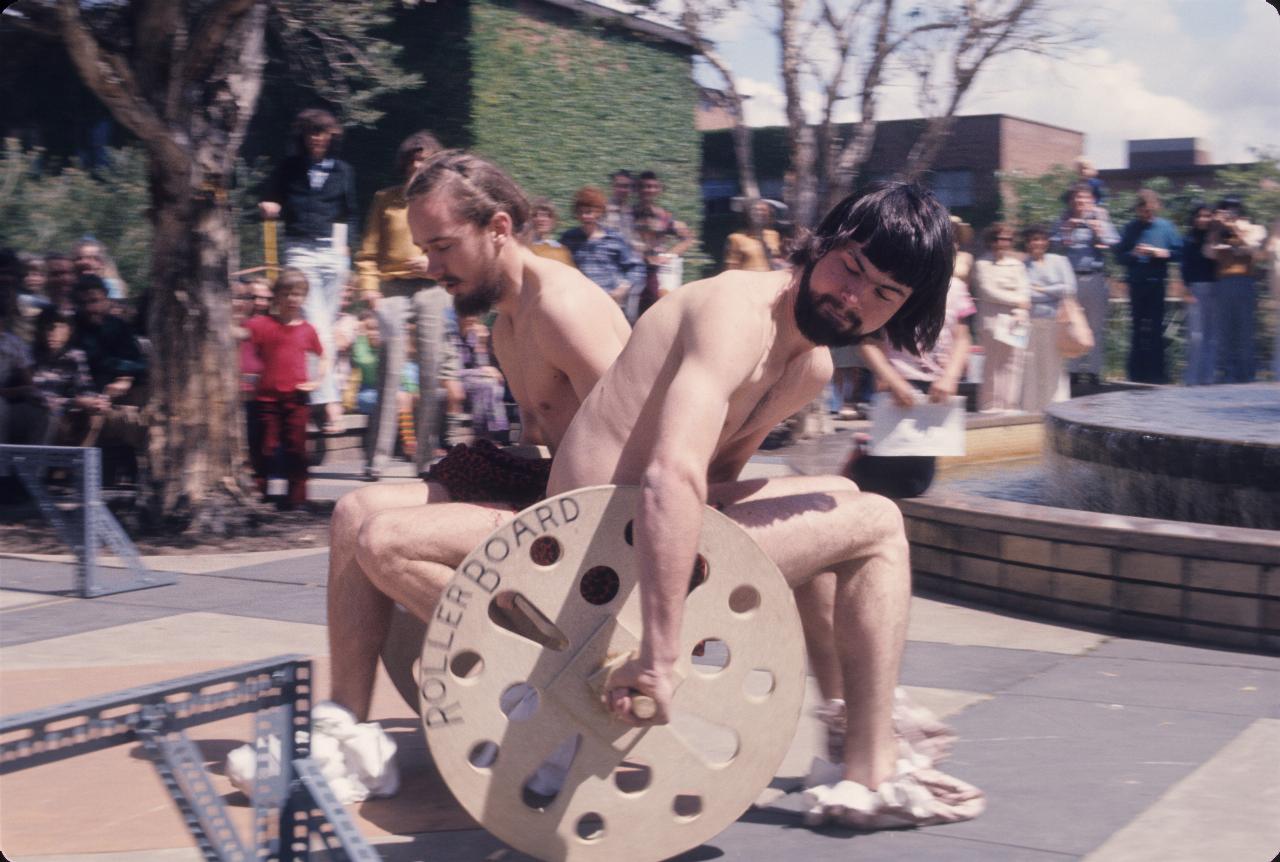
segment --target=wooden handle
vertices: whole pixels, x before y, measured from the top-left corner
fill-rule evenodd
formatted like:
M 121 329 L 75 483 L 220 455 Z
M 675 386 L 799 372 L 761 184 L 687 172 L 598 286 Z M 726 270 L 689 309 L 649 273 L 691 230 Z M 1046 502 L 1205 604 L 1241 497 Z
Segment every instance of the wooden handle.
M 656 702 L 653 698 L 646 695 L 633 695 L 631 712 L 637 718 L 641 720 L 648 720 L 653 718 L 656 714 Z

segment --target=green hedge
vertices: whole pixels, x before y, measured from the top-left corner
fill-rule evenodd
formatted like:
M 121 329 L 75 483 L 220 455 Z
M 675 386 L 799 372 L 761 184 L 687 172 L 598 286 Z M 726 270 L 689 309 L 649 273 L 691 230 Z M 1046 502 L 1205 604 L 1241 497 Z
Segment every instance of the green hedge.
M 701 236 L 700 139 L 693 122 L 698 93 L 692 78 L 690 55 L 678 46 L 537 4 L 473 0 L 471 13 L 472 105 L 471 131 L 474 149 L 507 168 L 531 196 L 547 196 L 559 206 L 562 230 L 573 224 L 570 203 L 575 190 L 591 183 L 607 191 L 609 176 L 615 169 L 654 170 L 665 182 L 664 204 Z M 707 259 L 696 249 L 686 257 L 685 278 L 695 278 Z

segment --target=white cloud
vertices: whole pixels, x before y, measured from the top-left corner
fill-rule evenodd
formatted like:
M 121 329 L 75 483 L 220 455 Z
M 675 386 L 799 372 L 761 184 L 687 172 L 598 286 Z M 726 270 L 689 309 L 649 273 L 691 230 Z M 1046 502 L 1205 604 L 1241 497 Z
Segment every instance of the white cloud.
M 1087 153 L 1104 168 L 1126 165 L 1126 140 L 1157 137 L 1200 137 L 1216 161 L 1245 160 L 1253 147 L 1277 145 L 1280 132 L 1280 15 L 1258 0 L 1104 0 L 1092 0 L 1100 23 L 1095 45 L 1058 61 L 1024 54 L 1005 57 L 985 70 L 960 113 L 1005 113 L 1085 132 Z M 757 3 L 743 3 L 744 10 L 718 31 L 719 45 L 745 83 L 743 89 L 754 97 L 748 102 L 748 119 L 753 125 L 783 123 L 785 116 L 775 39 L 763 24 Z M 919 116 L 914 84 L 898 75 L 881 90 L 878 115 L 887 119 Z M 837 116 L 842 122 L 857 118 L 856 101 L 845 102 Z M 816 116 L 818 95 L 806 94 L 806 107 Z M 1088 14 L 1090 7 L 1082 3 L 1071 10 Z M 812 50 L 826 55 L 828 49 L 814 44 Z M 699 77 L 716 87 L 710 77 Z

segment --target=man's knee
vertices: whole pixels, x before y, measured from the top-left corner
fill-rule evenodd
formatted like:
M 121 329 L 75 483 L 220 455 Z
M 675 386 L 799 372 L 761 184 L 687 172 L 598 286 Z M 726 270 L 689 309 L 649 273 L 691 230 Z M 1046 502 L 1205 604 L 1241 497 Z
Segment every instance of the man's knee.
M 907 543 L 904 519 L 898 505 L 888 498 L 876 494 L 864 492 L 855 492 L 843 501 L 860 528 L 869 532 L 868 538 L 877 545 L 883 546 L 885 549 L 906 551 Z
M 331 544 L 341 544 L 355 541 L 363 522 L 375 510 L 369 499 L 369 492 L 376 489 L 368 488 L 348 493 L 339 498 L 335 506 L 331 522 Z
M 368 578 L 376 584 L 394 567 L 398 557 L 396 551 L 398 539 L 399 527 L 393 518 L 387 516 L 391 513 L 375 513 L 366 516 L 360 524 L 355 551 L 357 563 Z

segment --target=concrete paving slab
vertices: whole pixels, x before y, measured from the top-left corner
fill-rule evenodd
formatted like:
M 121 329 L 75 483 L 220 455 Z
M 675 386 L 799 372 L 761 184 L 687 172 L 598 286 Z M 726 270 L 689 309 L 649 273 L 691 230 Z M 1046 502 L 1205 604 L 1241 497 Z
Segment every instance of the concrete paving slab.
M 1011 695 L 1006 695 L 974 706 L 954 717 L 953 724 L 960 736 L 953 757 L 945 763 L 945 770 L 985 790 L 989 809 L 979 819 L 946 827 L 947 836 L 1081 856 L 1097 847 L 1210 757 L 1251 723 L 1248 717 Z
M 144 555 L 140 559 L 150 570 L 157 571 L 197 574 L 261 563 L 325 553 L 325 548 L 310 547 L 256 552 L 211 552 L 189 555 L 172 554 Z M 4 573 L 5 560 L 28 560 L 33 562 L 56 563 L 73 566 L 78 558 L 72 554 L 18 554 L 0 553 L 0 574 Z M 126 564 L 118 557 L 108 555 L 98 558 L 99 565 L 110 568 L 123 568 Z M 228 549 L 236 546 L 234 538 L 226 541 Z
M 188 556 L 168 556 L 160 555 L 143 557 L 144 562 L 150 567 L 159 570 L 191 574 L 206 574 L 253 566 L 263 565 L 327 555 L 327 548 L 311 547 L 307 548 L 294 548 L 272 551 L 219 553 Z M 234 548 L 234 539 L 230 543 Z
M 994 693 L 1003 691 L 1023 680 L 1041 673 L 1069 659 L 1060 654 L 979 646 L 965 646 L 909 641 L 906 647 L 900 681 L 903 685 L 956 689 L 973 692 Z
M 1108 637 L 1099 633 L 1061 627 L 1031 620 L 919 597 L 913 597 L 908 636 L 910 640 L 969 646 L 984 646 L 1073 655 L 1078 655 L 1094 650 L 1108 641 Z
M 802 826 L 794 819 L 750 812 L 720 835 L 680 859 L 686 860 L 722 858 L 727 861 L 745 859 L 763 860 L 800 859 L 806 862 L 901 862 L 905 860 L 927 860 L 931 862 L 1058 862 L 1072 856 L 1007 843 L 962 839 L 955 837 L 952 826 L 939 826 L 926 829 L 861 833 L 840 829 L 811 830 Z
M 16 861 L 38 855 L 149 852 L 188 846 L 192 840 L 156 772 L 136 744 L 127 744 L 6 775 L 0 787 L 0 832 L 5 838 L 4 850 Z M 347 807 L 361 833 L 371 839 L 442 830 L 475 829 L 476 823 L 455 803 L 430 760 L 418 720 L 400 699 L 384 675 L 379 675 L 372 711 L 398 746 L 397 760 L 401 768 L 401 793 L 392 799 L 373 800 Z M 201 662 L 24 670 L 0 669 L 6 712 L 25 710 L 223 667 L 230 662 Z M 244 796 L 232 788 L 222 771 L 227 752 L 253 737 L 253 719 L 248 713 L 195 727 L 187 733 L 198 745 L 215 789 L 241 834 L 248 836 L 253 814 Z M 328 697 L 327 660 L 313 660 L 316 700 Z
M 267 605 L 252 601 L 230 604 L 218 609 L 221 613 L 272 620 L 278 620 L 323 625 L 327 622 L 326 591 L 323 587 L 311 586 L 292 586 L 286 591 L 274 596 L 272 602 Z
M 1201 862 L 1205 860 L 1267 860 L 1280 846 L 1280 721 L 1263 719 L 1253 723 L 1202 766 L 1189 775 L 1086 858 L 1087 862 Z
M 292 653 L 327 655 L 327 629 L 323 626 L 284 622 L 265 623 L 260 619 L 215 613 L 187 613 L 148 619 L 6 648 L 0 656 L 0 665 L 5 671 L 36 668 L 83 667 L 206 661 L 214 655 L 221 666 Z M 162 613 L 155 609 L 114 606 L 110 612 L 131 613 Z M 101 614 L 108 611 L 92 609 L 105 607 L 83 600 L 90 611 Z M 10 617 L 6 613 L 6 635 Z
M 1121 658 L 1148 661 L 1230 667 L 1250 667 L 1271 670 L 1280 670 L 1280 657 L 1246 652 L 1153 641 L 1124 638 L 1111 638 L 1092 652 L 1093 656 L 1099 658 Z
M 75 564 L 29 560 L 21 558 L 5 558 L 0 561 L 0 581 L 6 589 L 23 591 L 48 595 L 59 595 L 72 596 L 77 588 Z M 104 576 L 107 580 L 117 573 L 113 570 Z
M 1133 706 L 1144 706 L 1256 717 L 1280 717 L 1280 672 L 1256 668 L 1164 663 L 1126 659 L 1084 657 L 1059 664 L 1008 689 L 1014 694 Z
M 263 616 L 270 616 L 270 611 L 290 601 L 299 588 L 292 584 L 274 583 L 260 580 L 222 577 L 211 575 L 187 575 L 175 574 L 175 584 L 150 589 L 110 595 L 94 599 L 95 603 L 141 607 L 157 607 L 188 611 L 216 612 L 226 607 L 241 607 L 251 603 L 263 608 Z
M 12 610 L 17 608 L 52 602 L 61 601 L 61 598 L 53 597 L 38 593 L 0 589 L 0 611 Z
M 140 621 L 153 620 L 173 615 L 176 611 L 166 608 L 103 604 L 100 600 L 66 599 L 60 601 L 37 604 L 8 611 L 3 615 L 3 624 L 0 628 L 0 647 L 6 648 L 5 659 L 7 664 L 10 648 L 21 650 L 39 647 L 51 640 L 100 631 Z
M 207 572 L 210 577 L 267 581 L 286 584 L 322 586 L 327 585 L 328 573 L 328 549 L 312 549 L 309 554 L 271 560 L 256 561 L 250 564 Z

